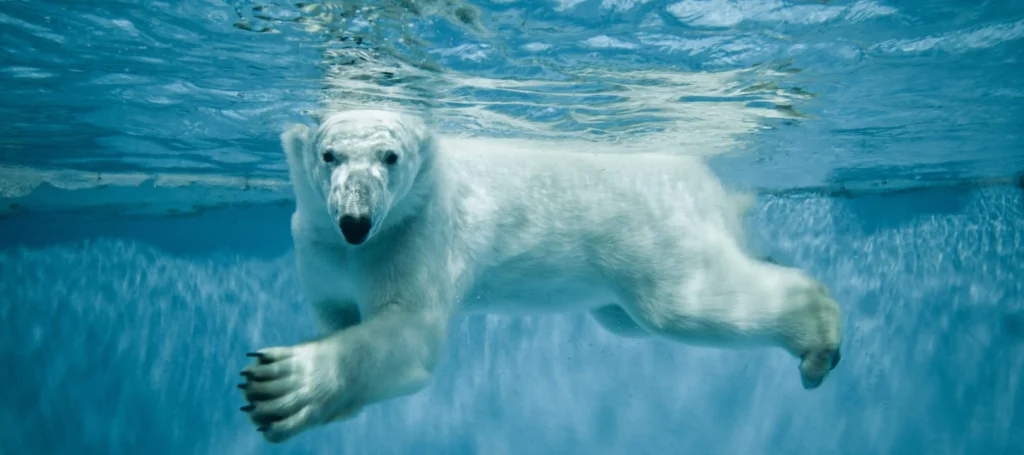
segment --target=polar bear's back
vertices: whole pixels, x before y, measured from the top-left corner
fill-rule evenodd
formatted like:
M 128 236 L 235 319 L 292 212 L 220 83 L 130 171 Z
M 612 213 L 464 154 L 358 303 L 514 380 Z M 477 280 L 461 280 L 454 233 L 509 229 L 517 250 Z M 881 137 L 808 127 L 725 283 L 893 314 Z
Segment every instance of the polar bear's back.
M 596 223 L 606 223 L 611 219 L 631 218 L 631 223 L 685 230 L 694 227 L 723 230 L 738 234 L 741 210 L 739 199 L 726 192 L 716 177 L 700 157 L 647 153 L 596 153 L 581 149 L 568 149 L 552 144 L 480 139 L 441 141 L 441 152 L 469 186 L 485 191 L 497 207 L 529 206 L 521 208 L 535 215 L 546 215 L 556 220 Z

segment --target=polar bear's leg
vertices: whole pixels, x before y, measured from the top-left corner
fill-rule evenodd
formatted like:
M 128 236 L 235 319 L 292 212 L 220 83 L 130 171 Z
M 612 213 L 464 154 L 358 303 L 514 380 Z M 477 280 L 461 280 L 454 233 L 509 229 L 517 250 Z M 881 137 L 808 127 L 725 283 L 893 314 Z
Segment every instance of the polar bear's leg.
M 794 279 L 787 285 L 781 285 L 778 279 L 754 276 L 746 280 L 724 280 L 701 271 L 682 283 L 662 283 L 637 291 L 633 299 L 624 302 L 624 308 L 636 323 L 653 333 L 686 343 L 719 347 L 741 347 L 780 346 L 801 360 L 799 370 L 804 388 L 813 389 L 821 385 L 828 374 L 839 363 L 841 342 L 841 309 L 821 284 L 809 279 Z M 768 265 L 786 274 L 799 275 L 798 270 Z
M 593 318 L 604 328 L 612 333 L 623 337 L 634 338 L 641 338 L 648 337 L 650 333 L 637 324 L 620 306 L 612 304 L 589 311 Z
M 325 302 L 314 302 L 312 306 L 313 307 L 318 333 L 324 335 L 351 327 L 360 323 L 362 319 L 358 306 L 353 303 Z
M 803 302 L 801 309 L 788 314 L 785 324 L 788 329 L 783 331 L 785 344 L 789 351 L 801 359 L 800 369 L 803 386 L 807 389 L 819 387 L 830 371 L 837 366 L 841 358 L 841 310 L 838 304 L 831 298 L 823 285 L 814 282 L 810 287 L 793 292 L 794 301 Z
M 318 333 L 324 336 L 358 325 L 362 320 L 358 306 L 353 303 L 321 302 L 313 304 Z M 334 416 L 329 418 L 330 422 L 346 420 L 357 416 L 364 406 L 355 404 L 337 411 Z
M 442 353 L 447 330 L 448 312 L 434 307 L 430 310 L 396 309 L 379 313 L 356 325 L 298 345 L 266 348 L 247 354 L 257 360 L 240 372 L 246 381 L 239 386 L 250 404 L 241 407 L 268 441 L 276 443 L 287 440 L 310 428 L 353 416 L 366 405 L 413 393 L 425 387 L 430 379 Z

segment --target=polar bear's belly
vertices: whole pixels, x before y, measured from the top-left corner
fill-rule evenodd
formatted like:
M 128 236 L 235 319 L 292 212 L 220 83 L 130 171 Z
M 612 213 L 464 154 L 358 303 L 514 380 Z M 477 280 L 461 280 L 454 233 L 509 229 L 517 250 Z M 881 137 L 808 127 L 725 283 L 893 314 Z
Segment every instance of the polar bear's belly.
M 581 311 L 618 302 L 618 297 L 607 283 L 591 270 L 574 270 L 570 267 L 564 268 L 526 264 L 509 264 L 485 271 L 462 301 L 462 310 L 473 313 L 490 313 L 510 315 L 525 315 L 541 313 L 556 313 Z

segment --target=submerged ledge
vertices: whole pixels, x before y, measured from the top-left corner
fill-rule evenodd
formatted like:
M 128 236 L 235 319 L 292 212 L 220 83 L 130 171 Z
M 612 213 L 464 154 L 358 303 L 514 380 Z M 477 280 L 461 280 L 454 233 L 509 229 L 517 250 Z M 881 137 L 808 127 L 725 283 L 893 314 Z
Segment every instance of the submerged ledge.
M 293 197 L 289 181 L 282 179 L 219 175 L 124 172 L 91 172 L 75 170 L 53 170 L 11 167 L 0 167 L 0 216 L 9 216 L 25 212 L 90 211 L 153 215 L 193 214 L 220 207 L 246 205 L 291 204 Z
M 217 208 L 258 205 L 290 205 L 294 202 L 289 180 L 264 177 L 256 178 L 210 174 L 139 173 L 93 172 L 64 169 L 54 170 L 0 166 L 0 218 L 36 212 L 73 212 L 84 211 L 133 215 L 190 215 Z M 762 195 L 789 197 L 840 197 L 847 198 L 892 193 L 901 193 L 942 188 L 976 188 L 1015 185 L 1024 189 L 1024 175 L 980 179 L 936 180 L 925 182 L 918 180 L 885 180 L 850 182 L 828 185 L 785 188 L 750 188 L 746 190 Z

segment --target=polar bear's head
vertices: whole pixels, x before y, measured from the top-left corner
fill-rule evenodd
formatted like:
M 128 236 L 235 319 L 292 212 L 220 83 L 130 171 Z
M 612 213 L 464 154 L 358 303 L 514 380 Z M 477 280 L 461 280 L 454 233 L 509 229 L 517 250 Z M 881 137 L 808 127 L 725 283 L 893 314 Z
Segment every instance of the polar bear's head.
M 413 204 L 404 204 L 414 187 L 431 158 L 433 148 L 432 136 L 423 121 L 415 116 L 395 112 L 371 110 L 340 111 L 324 118 L 317 129 L 293 134 L 292 145 L 287 136 L 283 138 L 291 166 L 301 165 L 307 173 L 311 188 L 321 196 L 330 217 L 348 244 L 357 245 L 364 243 L 386 226 L 407 215 Z M 301 153 L 301 161 L 292 155 Z

